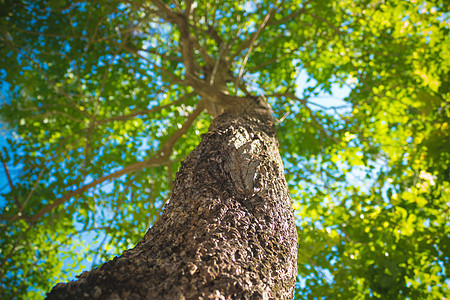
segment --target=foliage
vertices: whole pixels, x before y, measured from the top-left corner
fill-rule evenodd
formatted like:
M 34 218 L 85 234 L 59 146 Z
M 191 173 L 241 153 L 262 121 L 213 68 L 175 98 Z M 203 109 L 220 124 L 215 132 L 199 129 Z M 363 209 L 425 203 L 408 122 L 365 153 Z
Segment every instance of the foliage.
M 450 29 L 449 6 L 443 1 L 412 1 L 394 0 L 372 1 L 197 1 L 67 1 L 63 0 L 19 1 L 0 1 L 0 64 L 4 86 L 11 86 L 0 112 L 3 121 L 14 133 L 1 155 L 8 166 L 18 166 L 24 171 L 13 179 L 12 188 L 4 192 L 0 227 L 1 294 L 9 297 L 37 298 L 57 283 L 79 272 L 90 258 L 96 266 L 137 243 L 148 227 L 158 218 L 163 204 L 170 195 L 171 183 L 182 159 L 196 146 L 210 124 L 211 116 L 202 112 L 204 103 L 196 84 L 217 82 L 231 95 L 264 95 L 272 105 L 278 124 L 281 151 L 297 217 L 299 244 L 297 298 L 302 299 L 325 297 L 343 299 L 439 299 L 448 293 L 449 262 L 450 146 L 449 128 L 450 108 Z M 321 105 L 321 98 L 338 86 L 350 88 L 351 92 L 340 109 Z M 190 17 L 182 27 L 173 12 Z M 307 72 L 311 81 L 305 86 L 299 86 L 299 80 Z

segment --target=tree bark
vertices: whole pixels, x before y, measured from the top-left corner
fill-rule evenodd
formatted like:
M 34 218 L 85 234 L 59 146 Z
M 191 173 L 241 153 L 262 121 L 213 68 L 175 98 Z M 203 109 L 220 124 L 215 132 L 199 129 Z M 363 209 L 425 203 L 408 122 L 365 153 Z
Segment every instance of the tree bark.
M 278 143 L 270 108 L 260 103 L 256 105 L 247 105 L 237 108 L 227 108 L 225 113 L 215 118 L 207 134 L 203 136 L 200 144 L 185 160 L 177 174 L 172 196 L 160 218 L 136 246 L 98 268 L 80 275 L 78 281 L 56 285 L 48 295 L 48 299 L 292 299 L 294 294 L 294 283 L 296 278 L 297 236 L 289 191 L 284 177 L 283 166 L 278 149 Z M 255 103 L 256 99 L 246 99 L 251 103 Z

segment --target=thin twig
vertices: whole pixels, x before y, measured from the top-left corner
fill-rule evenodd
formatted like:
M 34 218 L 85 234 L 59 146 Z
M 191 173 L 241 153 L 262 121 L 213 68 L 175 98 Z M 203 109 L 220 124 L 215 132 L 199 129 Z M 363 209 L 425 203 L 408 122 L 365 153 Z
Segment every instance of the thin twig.
M 296 94 L 289 92 L 287 92 L 283 95 L 290 98 L 294 100 L 300 101 L 311 116 L 312 120 L 317 126 L 318 129 L 326 136 L 331 139 L 336 143 L 339 143 L 339 139 L 338 141 L 334 136 L 328 134 L 328 133 L 323 126 L 317 119 L 316 115 L 314 113 L 309 107 L 307 102 L 305 99 L 301 99 L 295 95 Z
M 36 189 L 37 186 L 43 174 L 43 173 L 46 169 L 46 165 L 44 165 L 44 166 L 39 173 L 38 177 L 35 182 L 32 189 L 28 194 L 26 199 L 23 204 L 23 208 L 25 208 L 26 207 L 28 203 L 31 198 L 31 197 Z
M 18 199 L 14 193 L 14 186 L 11 178 L 10 175 L 7 164 L 3 157 L 3 155 L 0 151 L 0 161 L 2 162 L 8 181 L 11 191 L 13 195 L 12 197 L 19 211 L 19 217 L 23 218 L 24 219 L 28 222 L 29 222 L 29 219 L 25 213 L 23 207 Z
M 171 107 L 179 104 L 195 94 L 195 93 L 192 92 L 184 95 L 177 100 L 170 103 L 166 105 L 153 107 L 153 108 L 145 110 L 139 110 L 133 111 L 130 113 L 126 115 L 112 117 L 107 119 L 97 121 L 97 125 L 103 124 L 114 121 L 125 121 L 140 115 L 146 115 L 157 112 L 163 109 Z
M 203 100 L 198 103 L 196 108 L 195 109 L 187 118 L 185 122 L 180 129 L 171 136 L 165 143 L 159 151 L 160 155 L 164 157 L 169 156 L 172 151 L 173 147 L 178 140 L 188 131 L 192 124 L 194 122 L 204 109 L 205 105 Z
M 247 51 L 240 69 L 239 74 L 236 79 L 235 86 L 235 92 L 237 96 L 238 86 L 241 78 L 246 64 L 255 44 L 255 42 L 261 32 L 265 27 L 271 16 L 273 11 L 275 10 L 276 4 L 274 4 L 270 9 L 266 15 L 263 21 L 260 25 L 258 29 L 252 37 L 250 41 L 250 44 Z
M 173 0 L 174 3 L 176 8 L 178 11 L 179 12 L 181 13 L 182 12 L 181 7 L 181 6 L 178 0 Z

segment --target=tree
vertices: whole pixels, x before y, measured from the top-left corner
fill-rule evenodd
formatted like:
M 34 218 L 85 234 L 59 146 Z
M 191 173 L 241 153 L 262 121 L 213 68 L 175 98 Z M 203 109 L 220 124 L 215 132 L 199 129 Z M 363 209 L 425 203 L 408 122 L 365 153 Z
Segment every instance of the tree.
M 124 285 L 135 286 L 136 294 L 164 293 L 168 296 L 231 295 L 291 298 L 295 273 L 299 276 L 294 295 L 299 299 L 326 296 L 342 299 L 378 298 L 389 299 L 443 298 L 448 291 L 449 249 L 449 115 L 449 6 L 443 1 L 270 1 L 137 1 L 72 2 L 61 0 L 41 1 L 3 1 L 0 28 L 2 81 L 11 87 L 8 97 L 12 100 L 1 107 L 2 119 L 14 133 L 2 155 L 6 173 L 12 164 L 18 164 L 24 172 L 12 180 L 1 213 L 1 295 L 36 297 L 80 268 L 83 259 L 91 256 L 96 266 L 138 243 L 132 250 L 80 278 L 77 283 L 55 286 L 54 294 L 75 291 L 77 286 L 91 297 L 115 294 L 125 298 Z M 320 98 L 338 86 L 351 90 L 341 108 L 321 105 Z M 153 287 L 146 286 L 141 274 L 165 278 Z M 283 179 L 274 128 L 276 126 L 287 184 Z M 114 281 L 99 283 L 103 274 L 113 274 Z M 292 273 L 296 247 L 298 241 L 297 272 Z M 305 87 L 299 82 L 306 72 L 311 80 Z M 295 226 L 291 211 L 288 188 L 295 208 Z M 100 245 L 85 245 L 83 240 L 101 240 Z M 110 282 L 120 282 L 114 292 Z M 129 273 L 122 270 L 125 265 L 132 266 Z M 172 178 L 181 165 L 174 184 Z

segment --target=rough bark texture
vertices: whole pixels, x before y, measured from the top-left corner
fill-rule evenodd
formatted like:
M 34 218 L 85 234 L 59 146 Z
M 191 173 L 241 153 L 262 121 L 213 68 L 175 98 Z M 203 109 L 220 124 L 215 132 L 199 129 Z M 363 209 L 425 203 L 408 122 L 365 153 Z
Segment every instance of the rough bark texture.
M 249 109 L 238 108 L 239 114 L 231 109 L 216 118 L 200 144 L 183 163 L 177 175 L 172 196 L 162 216 L 146 234 L 137 246 L 99 268 L 82 274 L 77 282 L 55 285 L 47 299 L 292 299 L 296 274 L 297 237 L 289 192 L 285 180 L 274 127 L 269 109 L 263 105 Z

